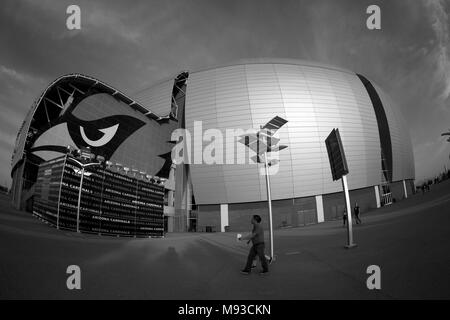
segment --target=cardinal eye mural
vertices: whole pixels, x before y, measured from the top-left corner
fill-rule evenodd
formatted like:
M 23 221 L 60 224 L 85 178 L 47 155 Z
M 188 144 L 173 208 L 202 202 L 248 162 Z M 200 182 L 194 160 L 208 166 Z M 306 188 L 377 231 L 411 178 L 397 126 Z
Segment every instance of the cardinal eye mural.
M 169 142 L 172 131 L 179 127 L 183 122 L 178 122 L 177 114 L 184 115 L 184 97 L 188 72 L 183 72 L 171 82 L 155 91 L 155 95 L 144 96 L 145 104 L 142 104 L 103 82 L 95 78 L 79 74 L 72 74 L 61 76 L 48 85 L 31 107 L 18 133 L 11 163 L 11 176 L 13 180 L 13 203 L 18 208 L 23 205 L 32 194 L 28 192 L 36 181 L 39 167 L 42 163 L 67 154 L 68 148 L 77 149 L 88 147 L 94 154 L 112 162 L 154 176 L 169 178 L 172 163 L 170 155 L 174 144 Z M 157 109 L 159 114 L 152 112 L 153 107 Z
M 89 147 L 92 152 L 108 160 L 164 178 L 168 177 L 171 163 L 170 152 L 173 146 L 168 142 L 171 132 L 179 126 L 170 100 L 173 88 L 169 86 L 160 93 L 166 98 L 163 103 L 166 115 L 156 115 L 151 110 L 151 101 L 149 106 L 144 106 L 115 89 L 94 78 L 78 74 L 71 74 L 59 78 L 49 85 L 35 103 L 26 118 L 19 132 L 12 160 L 12 176 L 22 173 L 30 183 L 35 180 L 38 165 L 67 153 L 67 148 L 79 149 Z
M 80 120 L 71 113 L 66 113 L 58 119 L 52 127 L 46 131 L 37 139 L 30 151 L 38 155 L 46 160 L 54 156 L 54 152 L 66 153 L 68 145 L 78 148 L 89 147 L 94 154 L 103 156 L 106 160 L 110 160 L 112 156 L 121 144 L 125 141 L 137 130 L 144 126 L 146 123 L 132 116 L 122 115 L 116 115 L 90 121 Z M 43 151 L 52 151 L 50 153 Z

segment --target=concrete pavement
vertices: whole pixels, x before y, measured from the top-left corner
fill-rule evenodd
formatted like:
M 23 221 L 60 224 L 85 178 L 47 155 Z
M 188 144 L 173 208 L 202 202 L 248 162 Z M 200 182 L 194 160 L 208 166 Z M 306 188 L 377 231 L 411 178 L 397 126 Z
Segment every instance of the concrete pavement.
M 50 227 L 26 213 L 11 209 L 7 198 L 0 196 L 0 299 L 42 298 L 59 299 L 243 299 L 406 299 L 450 298 L 450 181 L 432 187 L 429 193 L 415 195 L 403 201 L 362 215 L 363 224 L 354 226 L 354 238 L 359 247 L 346 250 L 346 229 L 342 227 L 342 221 L 334 221 L 306 227 L 276 230 L 274 237 L 276 261 L 270 266 L 270 275 L 261 277 L 255 273 L 247 276 L 238 273 L 244 264 L 249 247 L 243 242 L 237 242 L 235 233 L 199 233 L 169 234 L 165 239 L 135 239 L 104 237 L 60 231 Z M 82 275 L 82 290 L 68 290 L 66 286 L 66 267 L 73 264 L 80 266 Z M 366 284 L 368 276 L 366 270 L 369 265 L 378 265 L 381 269 L 381 290 L 368 290 Z

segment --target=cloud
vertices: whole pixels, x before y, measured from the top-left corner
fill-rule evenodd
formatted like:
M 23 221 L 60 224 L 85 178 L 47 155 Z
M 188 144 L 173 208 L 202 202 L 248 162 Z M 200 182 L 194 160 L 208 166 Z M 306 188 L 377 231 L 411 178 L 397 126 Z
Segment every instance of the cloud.
M 2 131 L 0 131 L 0 146 L 2 147 L 6 147 L 12 150 L 14 146 L 15 140 L 16 137 L 12 134 L 10 133 L 6 133 Z
M 16 81 L 22 82 L 26 82 L 27 78 L 26 75 L 19 73 L 16 70 L 12 69 L 9 68 L 2 65 L 0 65 L 0 74 L 1 74 L 10 78 Z
M 433 140 L 415 145 L 414 150 L 414 154 L 416 165 L 416 181 L 433 177 L 442 172 L 444 167 L 450 168 L 449 156 L 450 150 L 450 143 L 445 141 L 444 137 L 439 136 Z
M 446 112 L 450 96 L 450 80 L 449 7 L 445 1 L 429 0 L 414 2 L 405 0 L 393 1 L 379 1 L 382 12 L 382 31 L 369 31 L 366 27 L 366 9 L 370 2 L 346 0 L 339 1 L 285 0 L 281 3 L 273 0 L 249 0 L 135 1 L 130 3 L 123 1 L 76 1 L 81 9 L 81 31 L 69 31 L 66 27 L 66 7 L 74 2 L 68 0 L 54 1 L 4 0 L 0 12 L 0 36 L 4 44 L 0 53 L 0 134 L 11 134 L 3 139 L 11 142 L 32 103 L 52 80 L 63 74 L 77 72 L 93 76 L 125 92 L 132 93 L 175 75 L 182 70 L 192 71 L 247 58 L 270 57 L 306 59 L 335 65 L 363 74 L 381 86 L 398 104 L 411 129 L 414 145 L 418 146 L 419 172 L 422 168 L 430 168 L 427 157 L 427 152 L 448 159 L 448 154 L 440 153 L 434 138 L 449 127 L 450 112 Z M 432 145 L 419 147 L 430 140 Z M 9 166 L 5 165 L 3 170 L 9 171 Z
M 25 86 L 29 87 L 33 87 L 37 85 L 44 85 L 47 80 L 41 77 L 24 72 L 18 70 L 10 66 L 5 66 L 7 65 L 0 64 L 0 80 L 11 83 L 17 85 Z
M 80 5 L 81 15 L 81 30 L 67 32 L 67 30 L 61 30 L 58 38 L 62 38 L 73 37 L 78 35 L 91 38 L 98 42 L 112 43 L 115 42 L 121 42 L 125 45 L 138 45 L 145 34 L 137 25 L 132 23 L 136 18 L 135 13 L 132 13 L 132 10 L 127 10 L 126 14 L 120 10 L 112 11 L 108 4 L 96 3 L 88 3 Z
M 25 110 L 30 107 L 34 99 L 38 94 L 40 90 L 42 90 L 48 82 L 43 78 L 24 72 L 22 72 L 10 66 L 6 66 L 0 63 L 0 105 L 8 106 L 3 111 L 3 117 L 6 111 L 11 111 L 25 115 L 24 114 Z M 21 106 L 22 102 L 28 98 L 28 104 Z
M 445 101 L 450 97 L 450 32 L 449 24 L 450 22 L 449 15 L 446 11 L 444 0 L 426 0 L 425 3 L 429 11 L 430 17 L 437 41 L 436 63 L 438 80 L 443 82 L 443 87 L 440 98 Z

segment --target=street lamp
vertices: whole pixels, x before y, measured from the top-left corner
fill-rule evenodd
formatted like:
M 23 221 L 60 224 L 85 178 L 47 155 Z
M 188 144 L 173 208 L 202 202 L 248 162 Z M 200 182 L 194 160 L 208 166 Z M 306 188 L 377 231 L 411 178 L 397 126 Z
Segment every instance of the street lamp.
M 260 130 L 255 135 L 253 134 L 241 136 L 240 142 L 244 144 L 251 149 L 256 152 L 256 156 L 251 158 L 257 163 L 261 163 L 262 161 L 261 157 L 264 158 L 267 198 L 268 202 L 269 222 L 270 259 L 274 260 L 273 232 L 272 213 L 270 182 L 269 167 L 276 164 L 276 160 L 268 162 L 267 153 L 276 152 L 284 149 L 288 147 L 284 145 L 275 146 L 280 140 L 272 136 L 276 131 L 289 121 L 277 116 L 276 116 L 263 126 L 260 126 Z M 265 143 L 261 141 L 261 138 L 265 138 Z
M 73 161 L 77 163 L 81 168 L 81 177 L 79 187 L 78 201 L 77 210 L 77 224 L 76 231 L 79 233 L 80 210 L 82 189 L 84 177 L 85 174 L 88 176 L 90 173 L 89 174 L 85 173 L 85 170 L 85 168 L 90 167 L 97 165 L 101 165 L 102 164 L 98 162 L 86 163 L 86 164 L 79 161 L 75 159 L 70 159 Z

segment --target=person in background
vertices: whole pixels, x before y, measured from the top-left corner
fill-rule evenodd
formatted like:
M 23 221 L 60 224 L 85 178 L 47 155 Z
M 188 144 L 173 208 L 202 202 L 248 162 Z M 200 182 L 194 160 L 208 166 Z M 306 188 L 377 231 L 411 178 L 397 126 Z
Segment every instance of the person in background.
M 347 213 L 345 208 L 344 207 L 343 218 L 343 226 L 345 227 L 347 220 Z
M 356 222 L 356 224 L 361 224 L 360 215 L 360 209 L 356 201 L 355 203 L 354 210 L 354 214 Z

